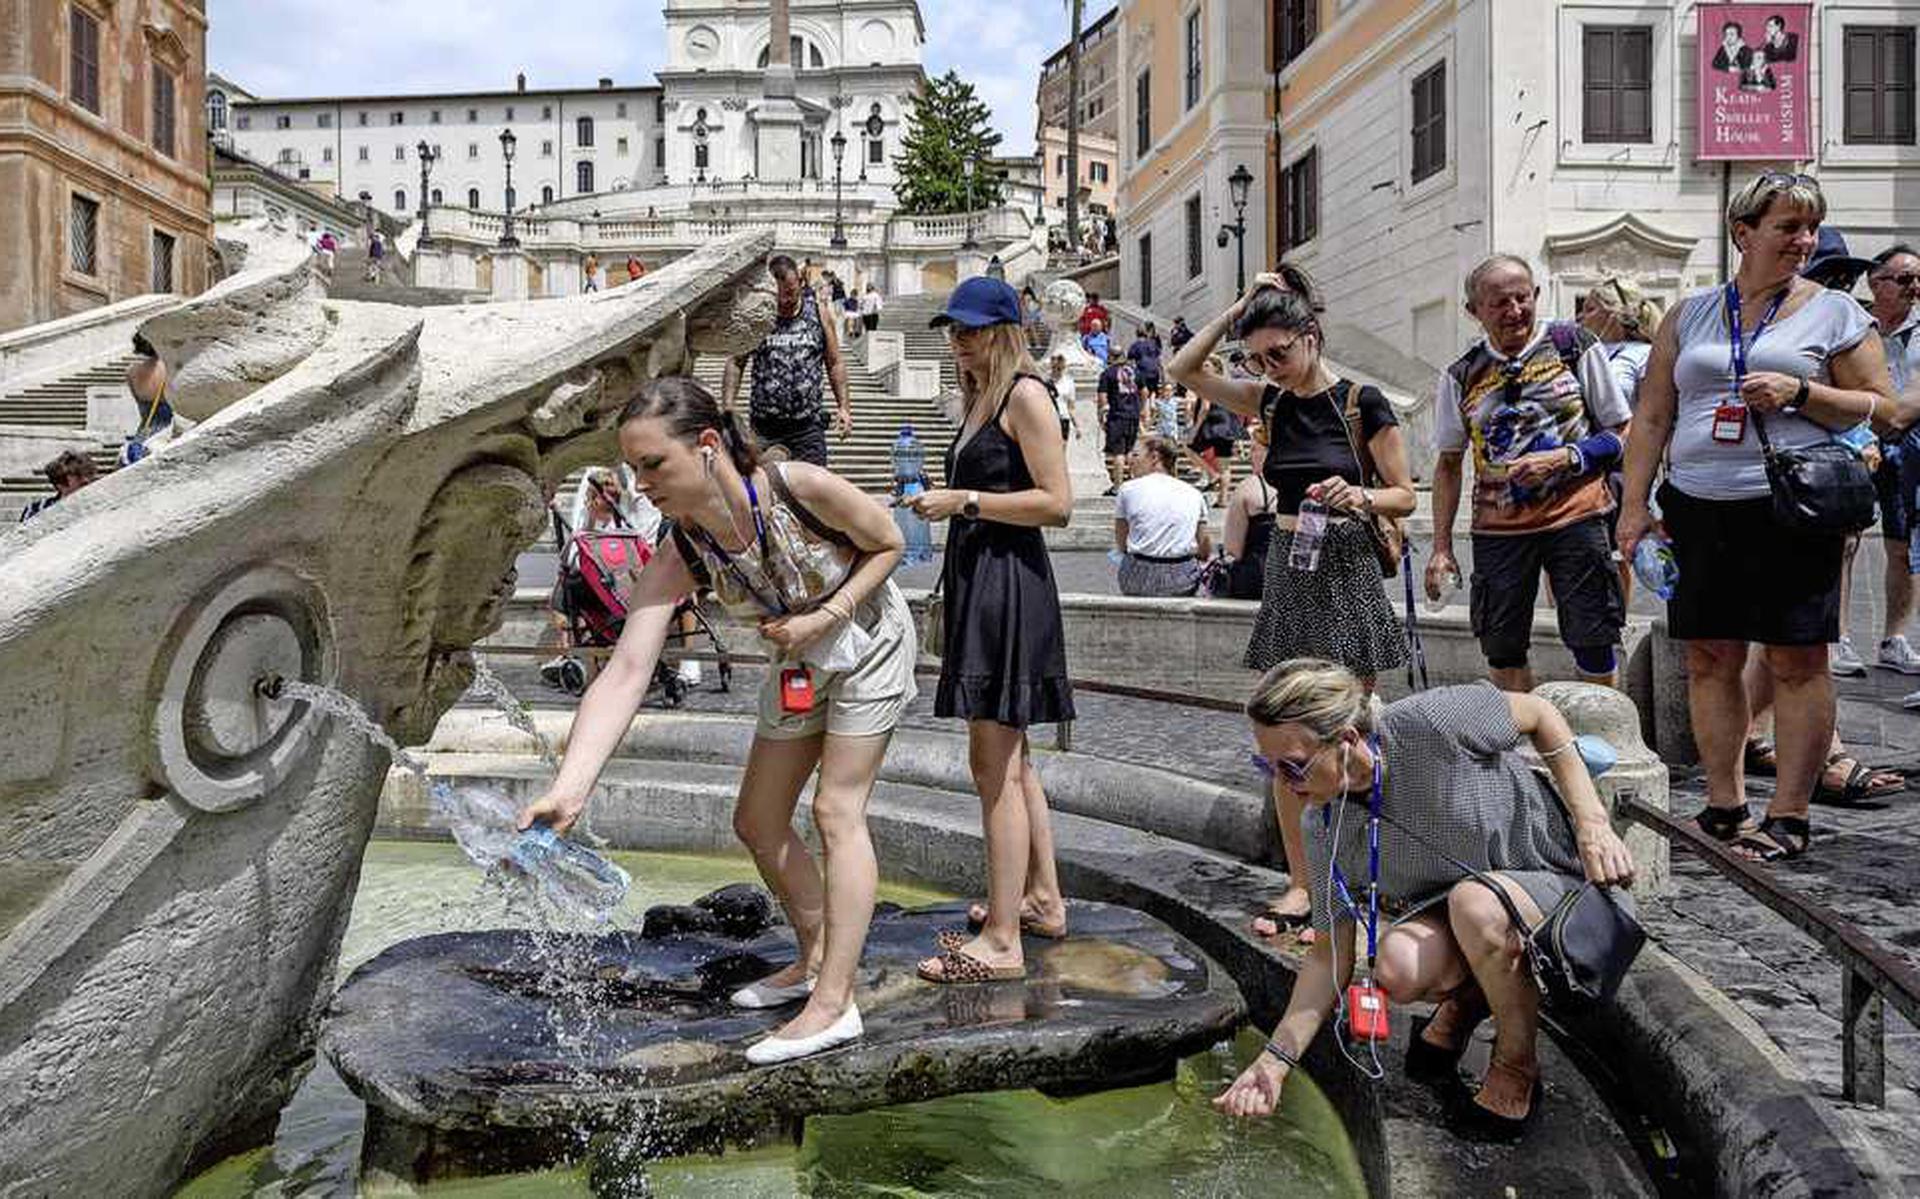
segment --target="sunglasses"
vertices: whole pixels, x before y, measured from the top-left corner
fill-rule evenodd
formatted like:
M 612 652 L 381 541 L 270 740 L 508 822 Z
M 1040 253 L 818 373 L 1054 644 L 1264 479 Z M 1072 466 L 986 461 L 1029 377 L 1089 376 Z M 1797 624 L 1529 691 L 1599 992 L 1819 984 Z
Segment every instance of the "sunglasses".
M 1760 181 L 1769 188 L 1788 189 L 1799 186 L 1806 186 L 1818 190 L 1820 185 L 1815 177 L 1801 173 L 1767 172 L 1759 176 Z
M 1262 372 L 1281 367 L 1293 354 L 1300 344 L 1302 338 L 1296 338 L 1291 341 L 1277 345 L 1265 351 L 1250 352 L 1244 355 L 1243 362 Z
M 1318 761 L 1334 744 L 1330 742 L 1303 761 L 1297 762 L 1287 758 L 1270 759 L 1258 753 L 1250 755 L 1254 764 L 1268 778 L 1282 777 L 1294 785 L 1304 784 Z
M 1879 275 L 1873 277 L 1874 281 L 1881 282 L 1890 282 L 1902 288 L 1909 288 L 1920 282 L 1920 273 L 1905 273 L 1896 275 Z

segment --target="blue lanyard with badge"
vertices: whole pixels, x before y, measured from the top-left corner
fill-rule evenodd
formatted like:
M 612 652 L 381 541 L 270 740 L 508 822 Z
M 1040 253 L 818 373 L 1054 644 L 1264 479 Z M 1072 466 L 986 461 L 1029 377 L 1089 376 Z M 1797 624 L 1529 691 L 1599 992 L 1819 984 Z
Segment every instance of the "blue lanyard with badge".
M 1725 290 L 1725 306 L 1729 323 L 1730 365 L 1733 393 L 1729 401 L 1716 407 L 1712 427 L 1712 440 L 1724 444 L 1737 444 L 1743 440 L 1749 411 L 1741 396 L 1741 389 L 1747 369 L 1747 343 L 1742 327 L 1741 303 L 1737 284 L 1729 282 Z M 1757 345 L 1759 338 L 1778 313 L 1791 289 L 1790 285 L 1776 295 L 1752 334 L 1752 343 Z
M 771 565 L 767 527 L 751 476 L 743 479 L 755 525 L 763 579 L 774 600 L 770 603 L 737 560 L 704 528 L 695 527 L 707 548 L 770 616 L 788 616 L 793 614 Z M 799 716 L 810 712 L 814 705 L 814 687 L 810 669 L 803 664 L 781 669 L 779 677 L 779 700 L 782 711 Z
M 1368 741 L 1373 761 L 1368 820 L 1369 876 L 1366 913 L 1366 963 L 1360 982 L 1350 985 L 1347 994 L 1348 1024 L 1350 1036 L 1357 1041 L 1385 1042 L 1390 1036 L 1388 1000 L 1373 980 L 1378 944 L 1380 853 L 1380 829 L 1384 799 L 1385 761 L 1379 736 L 1370 734 Z M 1338 899 L 1350 913 L 1357 916 L 1359 907 L 1337 862 L 1338 845 L 1330 846 L 1331 880 Z M 1331 805 L 1322 807 L 1323 829 L 1331 829 Z

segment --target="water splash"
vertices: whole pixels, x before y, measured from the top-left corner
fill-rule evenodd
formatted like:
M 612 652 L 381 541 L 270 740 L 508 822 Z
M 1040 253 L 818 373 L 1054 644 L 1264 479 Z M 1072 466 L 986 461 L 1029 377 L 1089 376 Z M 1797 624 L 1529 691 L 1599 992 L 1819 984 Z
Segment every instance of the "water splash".
M 516 827 L 517 803 L 491 786 L 435 780 L 429 787 L 434 814 L 472 862 L 510 884 L 525 883 L 563 924 L 606 924 L 622 901 L 631 883 L 628 873 L 582 845 L 560 837 L 544 825 L 522 832 Z
M 378 746 L 387 750 L 394 764 L 423 779 L 426 774 L 426 764 L 403 749 L 384 728 L 352 697 L 331 688 L 294 680 L 276 679 L 267 690 L 272 697 L 303 701 L 337 718 Z
M 543 763 L 551 769 L 558 767 L 558 758 L 550 740 L 539 730 L 527 705 L 517 697 L 507 685 L 495 675 L 483 660 L 475 658 L 473 662 L 474 674 L 471 689 L 477 696 L 504 715 L 510 726 L 531 738 Z

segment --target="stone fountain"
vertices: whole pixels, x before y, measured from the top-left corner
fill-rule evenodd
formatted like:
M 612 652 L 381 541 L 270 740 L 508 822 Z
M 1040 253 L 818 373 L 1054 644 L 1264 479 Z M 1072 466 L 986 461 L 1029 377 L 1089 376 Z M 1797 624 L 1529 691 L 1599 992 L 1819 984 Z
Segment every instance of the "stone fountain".
M 744 351 L 770 327 L 774 304 L 762 267 L 771 233 L 746 233 L 716 242 L 634 285 L 578 298 L 424 310 L 328 300 L 307 255 L 255 237 L 240 274 L 142 328 L 173 370 L 172 402 L 199 427 L 164 452 L 107 478 L 0 538 L 0 913 L 0 1193 L 91 1194 L 158 1192 L 194 1163 L 261 1139 L 310 1056 L 388 757 L 318 711 L 256 693 L 258 680 L 274 675 L 332 686 L 356 698 L 403 743 L 422 741 L 472 678 L 468 647 L 497 627 L 514 584 L 514 556 L 544 530 L 543 485 L 613 453 L 612 417 L 645 379 L 690 369 L 694 354 Z

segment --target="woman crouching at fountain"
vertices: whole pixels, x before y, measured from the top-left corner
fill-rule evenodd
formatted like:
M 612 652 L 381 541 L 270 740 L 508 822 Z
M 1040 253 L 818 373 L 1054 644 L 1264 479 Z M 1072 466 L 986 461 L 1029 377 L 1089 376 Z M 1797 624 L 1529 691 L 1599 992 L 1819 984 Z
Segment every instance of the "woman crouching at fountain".
M 1315 923 L 1328 932 L 1313 943 L 1268 1046 L 1214 1103 L 1234 1116 L 1265 1116 L 1274 1110 L 1284 1081 L 1351 983 L 1358 949 L 1379 933 L 1371 980 L 1392 1004 L 1435 1001 L 1437 1010 L 1410 1025 L 1408 1072 L 1450 1080 L 1476 1026 L 1491 1015 L 1497 1027 L 1490 1068 L 1464 1112 L 1483 1132 L 1517 1135 L 1542 1103 L 1536 1043 L 1540 994 L 1525 968 L 1506 908 L 1462 863 L 1500 884 L 1531 927 L 1586 880 L 1605 886 L 1630 886 L 1634 862 L 1610 824 L 1563 716 L 1545 699 L 1479 684 L 1437 688 L 1374 710 L 1360 681 L 1343 667 L 1314 658 L 1278 664 L 1258 685 L 1246 708 L 1260 750 L 1276 767 L 1276 781 L 1303 801 L 1308 880 Z M 1551 784 L 1518 751 L 1525 736 L 1551 769 Z M 1369 864 L 1369 823 L 1378 811 L 1378 869 Z M 1369 892 L 1376 885 L 1381 918 L 1370 916 Z M 1349 1011 L 1348 1024 L 1362 1031 L 1366 1014 Z M 1615 890 L 1614 899 L 1631 912 L 1630 898 Z
M 792 965 L 733 994 L 734 1005 L 761 1009 L 807 1000 L 796 1017 L 746 1052 L 750 1063 L 765 1064 L 802 1057 L 857 1039 L 864 1031 L 852 990 L 878 887 L 877 867 L 864 812 L 892 731 L 915 692 L 916 638 L 911 612 L 890 577 L 904 545 L 890 512 L 846 481 L 818 467 L 796 462 L 763 465 L 736 418 L 690 377 L 668 377 L 648 383 L 620 415 L 619 444 L 642 492 L 675 523 L 675 532 L 637 578 L 624 631 L 607 667 L 587 690 L 574 721 L 562 767 L 549 793 L 520 814 L 522 827 L 541 820 L 563 833 L 581 816 L 597 778 L 639 708 L 658 661 L 676 600 L 706 584 L 730 613 L 756 621 L 772 655 L 733 824 L 795 930 L 799 951 Z M 820 775 L 811 811 L 824 849 L 824 878 L 792 825 L 797 799 L 817 767 Z

